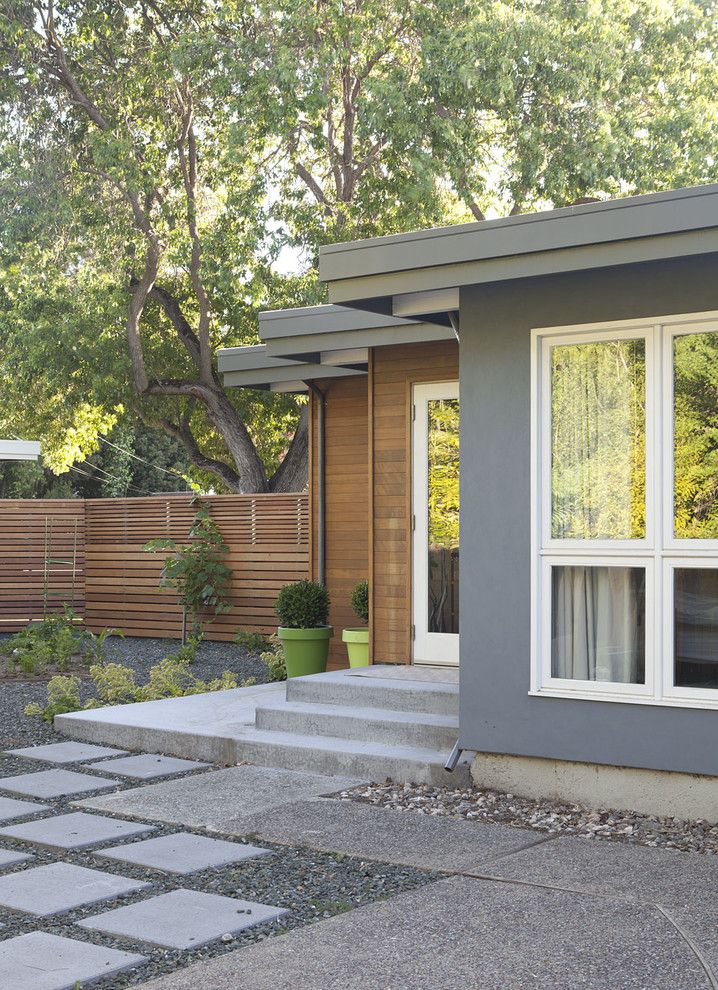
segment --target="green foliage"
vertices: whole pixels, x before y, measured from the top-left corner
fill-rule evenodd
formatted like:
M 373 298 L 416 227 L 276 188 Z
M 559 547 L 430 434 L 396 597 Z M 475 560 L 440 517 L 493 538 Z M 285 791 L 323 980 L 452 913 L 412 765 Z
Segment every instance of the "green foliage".
M 53 676 L 48 685 L 48 701 L 45 707 L 33 703 L 25 707 L 25 714 L 32 717 L 40 717 L 51 724 L 55 715 L 83 709 L 92 709 L 106 706 L 184 696 L 250 686 L 256 682 L 253 678 L 246 679 L 239 685 L 235 674 L 226 670 L 222 676 L 207 682 L 193 676 L 189 669 L 191 661 L 187 656 L 170 655 L 151 668 L 148 681 L 142 685 L 137 684 L 134 671 L 130 667 L 116 663 L 94 664 L 90 667 L 90 676 L 97 694 L 82 704 L 80 696 L 80 680 L 76 677 Z
M 327 589 L 316 581 L 302 580 L 292 584 L 286 585 L 280 590 L 276 604 L 276 611 L 280 626 L 288 628 L 312 628 L 326 625 L 330 601 Z
M 454 549 L 459 546 L 459 399 L 443 399 L 429 401 L 428 418 L 428 514 L 429 530 L 428 537 L 430 546 Z
M 364 623 L 368 623 L 369 619 L 369 584 L 366 579 L 357 583 L 353 590 L 351 598 L 351 605 L 353 610 L 359 619 Z
M 275 635 L 270 639 L 269 648 L 260 654 L 260 658 L 266 666 L 270 682 L 275 682 L 287 680 L 286 660 L 282 644 Z
M 145 548 L 148 552 L 166 552 L 160 579 L 160 587 L 171 588 L 177 592 L 179 602 L 190 616 L 192 633 L 195 637 L 201 632 L 202 618 L 209 612 L 216 614 L 228 612 L 232 606 L 227 600 L 232 572 L 225 562 L 229 550 L 211 516 L 211 508 L 208 502 L 200 505 L 189 534 L 189 543 L 180 544 L 172 539 L 158 539 L 147 542 Z
M 259 632 L 238 629 L 236 633 L 234 639 L 235 644 L 248 650 L 254 652 L 258 652 L 264 649 L 267 644 L 267 639 L 265 635 Z
M 79 625 L 80 617 L 66 606 L 62 615 L 52 615 L 36 622 L 32 622 L 24 629 L 3 643 L 0 650 L 7 658 L 7 672 L 14 673 L 19 669 L 28 674 L 42 674 L 49 670 L 66 671 L 74 656 L 86 663 L 88 652 L 92 658 L 103 652 L 104 640 L 110 631 L 103 635 L 101 641 Z

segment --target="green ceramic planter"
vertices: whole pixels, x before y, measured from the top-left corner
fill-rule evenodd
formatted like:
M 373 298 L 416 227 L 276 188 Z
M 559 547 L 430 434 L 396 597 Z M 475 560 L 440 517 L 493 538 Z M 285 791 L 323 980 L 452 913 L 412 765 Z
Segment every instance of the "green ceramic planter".
M 361 667 L 369 665 L 369 630 L 367 627 L 345 628 L 342 633 L 342 640 L 347 646 L 350 667 Z
M 301 629 L 282 627 L 278 627 L 278 636 L 282 644 L 286 660 L 287 674 L 288 678 L 326 672 L 329 641 L 334 631 L 330 625 L 306 629 Z

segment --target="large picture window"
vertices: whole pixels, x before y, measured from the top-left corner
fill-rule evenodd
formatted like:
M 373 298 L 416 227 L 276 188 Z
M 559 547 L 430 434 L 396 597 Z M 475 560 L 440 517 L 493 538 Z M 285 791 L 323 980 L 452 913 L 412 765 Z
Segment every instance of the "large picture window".
M 718 708 L 718 313 L 659 320 L 534 331 L 534 401 L 533 640 L 532 693 L 656 704 L 679 704 Z

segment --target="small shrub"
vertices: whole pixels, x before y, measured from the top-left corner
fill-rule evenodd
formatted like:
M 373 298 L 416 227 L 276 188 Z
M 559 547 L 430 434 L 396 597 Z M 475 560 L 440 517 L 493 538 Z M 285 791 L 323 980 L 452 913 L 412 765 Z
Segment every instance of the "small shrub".
M 73 676 L 61 676 L 57 675 L 50 680 L 47 687 L 48 699 L 47 707 L 43 708 L 36 704 L 28 704 L 25 709 L 25 714 L 29 716 L 38 716 L 50 724 L 56 715 L 63 714 L 80 710 L 82 706 L 80 699 L 80 679 Z
M 123 635 L 119 630 L 108 629 L 96 636 L 82 627 L 80 617 L 66 606 L 62 615 L 53 615 L 36 622 L 32 622 L 23 630 L 4 643 L 0 652 L 7 656 L 7 668 L 10 673 L 20 670 L 30 675 L 42 674 L 49 670 L 67 671 L 74 657 L 84 663 L 98 662 L 105 659 L 104 643 L 107 637 L 112 634 Z
M 244 630 L 239 629 L 236 633 L 234 639 L 235 644 L 248 650 L 254 652 L 259 652 L 266 648 L 267 644 L 267 637 L 262 633 Z
M 118 705 L 130 703 L 140 700 L 139 688 L 135 680 L 135 673 L 130 667 L 116 663 L 106 663 L 104 664 L 93 664 L 90 668 L 90 675 L 98 693 L 98 700 L 104 705 Z
M 106 652 L 105 643 L 106 639 L 112 636 L 124 637 L 124 633 L 119 629 L 111 628 L 103 629 L 99 634 L 95 634 L 88 630 L 85 631 L 84 650 L 84 657 L 88 662 L 101 663 L 105 661 L 107 656 Z
M 367 579 L 357 583 L 353 590 L 351 598 L 351 605 L 353 610 L 359 619 L 364 623 L 368 623 L 369 619 L 369 587 Z
M 276 637 L 272 637 L 270 644 L 270 648 L 260 654 L 260 658 L 267 668 L 268 676 L 270 682 L 275 682 L 287 680 L 286 660 L 283 648 L 281 643 Z
M 281 627 L 296 628 L 302 629 L 313 628 L 326 625 L 327 621 L 330 599 L 326 588 L 317 582 L 307 580 L 304 580 L 284 586 L 277 597 L 276 611 Z
M 203 636 L 200 632 L 199 634 L 189 637 L 185 643 L 180 645 L 178 649 L 173 653 L 168 655 L 168 658 L 176 659 L 183 662 L 193 663 L 196 659 L 199 646 L 203 639 Z

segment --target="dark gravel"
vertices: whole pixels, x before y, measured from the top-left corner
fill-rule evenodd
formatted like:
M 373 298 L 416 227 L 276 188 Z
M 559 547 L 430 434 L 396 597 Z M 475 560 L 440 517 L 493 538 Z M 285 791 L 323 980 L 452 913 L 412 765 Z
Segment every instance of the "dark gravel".
M 152 886 L 129 896 L 92 905 L 45 919 L 32 918 L 0 909 L 1 938 L 9 938 L 27 932 L 40 930 L 111 947 L 139 952 L 148 957 L 148 964 L 101 982 L 102 990 L 122 990 L 192 964 L 287 931 L 432 882 L 441 877 L 427 871 L 363 861 L 354 857 L 321 853 L 299 847 L 287 847 L 261 841 L 262 847 L 273 849 L 274 855 L 186 876 L 174 876 L 136 866 L 99 859 L 87 850 L 64 852 L 30 847 L 36 858 L 31 867 L 61 861 L 151 882 Z M 257 926 L 225 942 L 220 940 L 195 950 L 175 950 L 155 947 L 76 927 L 75 923 L 83 918 L 180 887 L 231 896 L 286 908 L 291 912 L 277 921 Z M 45 769 L 49 764 L 4 755 L 0 760 L 0 776 Z M 49 802 L 58 814 L 74 810 L 71 798 Z M 15 840 L 3 839 L 3 848 L 26 850 L 28 846 Z M 152 836 L 180 831 L 177 827 L 160 825 Z M 139 783 L 127 781 L 116 788 L 136 787 Z M 201 834 L 209 834 L 200 829 L 183 829 Z M 67 769 L 84 770 L 78 765 L 69 765 Z M 148 836 L 141 836 L 128 842 L 140 841 Z M 238 841 L 236 836 L 226 836 L 227 840 Z

